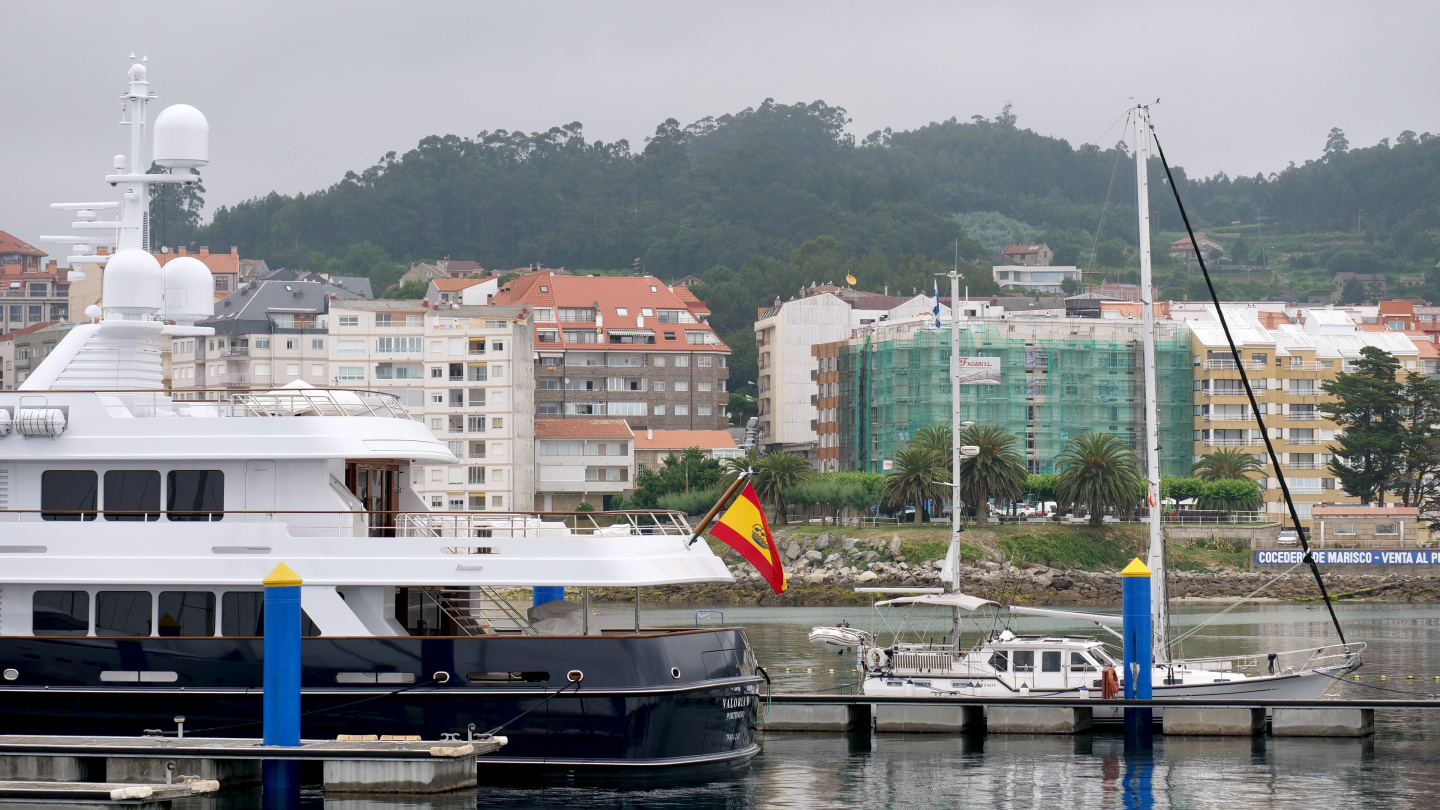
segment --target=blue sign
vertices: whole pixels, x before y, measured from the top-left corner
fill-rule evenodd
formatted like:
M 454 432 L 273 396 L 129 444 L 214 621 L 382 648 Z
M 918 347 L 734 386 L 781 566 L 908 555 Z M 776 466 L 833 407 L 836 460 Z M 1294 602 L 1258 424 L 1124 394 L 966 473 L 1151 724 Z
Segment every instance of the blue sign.
M 1440 550 L 1326 550 L 1316 549 L 1311 552 L 1316 564 L 1327 565 L 1440 565 Z M 1291 565 L 1301 562 L 1304 552 L 1299 549 L 1287 550 L 1257 550 L 1253 552 L 1255 565 Z

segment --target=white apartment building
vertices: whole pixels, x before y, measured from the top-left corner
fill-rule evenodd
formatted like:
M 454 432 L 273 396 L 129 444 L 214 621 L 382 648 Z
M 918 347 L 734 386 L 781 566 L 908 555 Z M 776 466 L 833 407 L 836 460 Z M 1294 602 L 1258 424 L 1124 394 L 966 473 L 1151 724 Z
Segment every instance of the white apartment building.
M 920 295 L 903 297 L 855 293 L 847 289 L 838 293 L 830 286 L 823 291 L 807 291 L 805 296 L 781 302 L 761 311 L 754 327 L 757 345 L 758 444 L 768 450 L 787 450 L 812 460 L 819 438 L 817 431 L 819 398 L 827 395 L 816 386 L 819 370 L 812 346 L 848 339 L 856 328 L 891 320 L 933 317 L 935 297 Z M 949 306 L 941 305 L 942 319 L 949 320 Z
M 533 327 L 523 306 L 436 306 L 416 300 L 353 300 L 330 302 L 328 371 L 332 386 L 392 392 L 447 445 L 457 458 L 456 464 L 423 466 L 414 471 L 412 485 L 431 509 L 453 511 L 527 511 L 534 508 L 536 487 L 535 464 Z
M 1000 287 L 1010 289 L 1033 290 L 1050 293 L 1062 293 L 1062 282 L 1068 279 L 1078 282 L 1082 280 L 1082 271 L 1076 266 L 1034 266 L 1002 265 L 992 267 L 993 278 Z
M 535 420 L 536 462 L 538 481 L 534 508 L 540 512 L 574 512 L 581 503 L 587 503 L 598 510 L 610 510 L 615 499 L 632 489 L 635 473 L 635 435 L 623 418 L 576 419 L 547 418 Z

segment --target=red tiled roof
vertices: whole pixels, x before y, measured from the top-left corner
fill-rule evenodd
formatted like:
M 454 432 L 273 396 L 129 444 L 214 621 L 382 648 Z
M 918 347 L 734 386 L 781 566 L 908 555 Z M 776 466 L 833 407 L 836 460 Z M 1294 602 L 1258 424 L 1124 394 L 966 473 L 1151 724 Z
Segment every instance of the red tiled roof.
M 1004 255 L 1022 255 L 1039 252 L 1040 249 L 1046 246 L 1043 244 L 1037 244 L 1033 245 L 1014 245 L 1006 247 L 1003 251 Z
M 656 316 L 643 316 L 642 308 L 694 311 L 659 279 L 649 276 L 640 277 L 558 276 L 548 272 L 538 272 L 512 280 L 497 292 L 491 303 L 498 305 L 521 305 L 556 309 L 567 308 L 587 309 L 597 305 L 602 324 L 560 322 L 561 342 L 536 344 L 536 349 L 600 351 L 709 351 L 725 353 L 731 351 L 705 323 L 659 323 Z M 563 342 L 563 329 L 601 329 L 651 333 L 655 338 L 654 344 L 568 343 Z M 683 332 L 700 331 L 714 336 L 717 342 L 712 344 L 689 344 Z M 674 332 L 675 340 L 666 340 L 662 332 Z M 623 316 L 618 312 L 621 307 L 627 311 Z
M 435 285 L 437 290 L 443 292 L 454 292 L 461 291 L 471 286 L 483 283 L 486 280 L 477 278 L 473 279 L 468 278 L 452 279 L 435 279 L 430 282 Z
M 16 337 L 36 332 L 48 327 L 53 326 L 63 322 L 58 320 L 43 322 L 8 332 L 0 336 L 0 341 L 13 339 Z
M 570 419 L 538 418 L 534 424 L 534 434 L 536 438 L 573 438 L 577 439 L 594 438 L 598 439 L 621 438 L 631 438 L 635 436 L 624 419 Z
M 677 450 L 693 447 L 709 450 L 718 449 L 736 449 L 737 445 L 728 430 L 655 430 L 635 434 L 635 450 Z
M 198 253 L 188 253 L 182 248 L 175 252 L 165 253 L 152 253 L 162 266 L 172 260 L 181 256 L 187 256 L 198 259 L 209 268 L 212 274 L 238 274 L 240 260 L 237 248 L 232 247 L 231 253 L 212 253 L 206 248 L 202 248 Z
M 42 257 L 49 255 L 7 232 L 0 231 L 0 253 L 19 253 Z
M 1391 516 L 1409 516 L 1416 517 L 1419 513 L 1418 507 L 1389 506 L 1385 507 L 1356 505 L 1347 506 L 1336 506 L 1312 507 L 1311 514 L 1315 516 L 1374 516 L 1378 517 Z

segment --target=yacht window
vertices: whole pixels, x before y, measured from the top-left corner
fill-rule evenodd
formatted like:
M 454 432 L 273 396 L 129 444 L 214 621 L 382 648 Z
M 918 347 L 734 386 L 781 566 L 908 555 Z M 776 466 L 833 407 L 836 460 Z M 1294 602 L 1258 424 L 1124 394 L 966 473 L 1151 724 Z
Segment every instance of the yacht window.
M 224 473 L 217 470 L 175 470 L 169 472 L 167 508 L 169 519 L 173 521 L 218 521 L 223 518 L 224 502 Z
M 1095 664 L 1081 652 L 1072 652 L 1070 664 L 1072 670 L 1092 672 L 1096 670 Z
M 104 507 L 106 520 L 114 521 L 154 521 L 159 519 L 161 478 L 158 471 L 138 470 L 109 470 L 104 475 Z
M 152 594 L 147 591 L 101 591 L 96 594 L 95 635 L 105 637 L 131 637 L 151 635 L 151 616 Z
M 264 635 L 264 593 L 256 591 L 228 592 L 222 595 L 221 628 L 221 636 L 259 637 Z M 302 609 L 301 614 L 301 636 L 314 637 L 322 635 L 320 630 Z
M 94 520 L 96 516 L 98 485 L 98 474 L 92 470 L 51 470 L 42 472 L 41 507 L 43 520 L 69 521 Z
M 1006 672 L 1009 668 L 1009 656 L 1008 651 L 997 651 L 992 654 L 989 662 L 991 667 L 999 672 Z
M 33 594 L 32 609 L 32 633 L 37 636 L 86 636 L 89 629 L 89 594 L 84 591 L 38 591 Z
M 1033 672 L 1035 663 L 1035 651 L 1025 650 L 1020 651 L 1015 651 L 1013 656 L 1016 672 Z
M 1042 672 L 1061 672 L 1061 667 L 1062 655 L 1061 651 L 1056 650 L 1052 651 L 1042 651 Z
M 158 604 L 159 611 L 158 630 L 160 636 L 213 636 L 215 629 L 215 595 L 210 592 L 160 592 Z

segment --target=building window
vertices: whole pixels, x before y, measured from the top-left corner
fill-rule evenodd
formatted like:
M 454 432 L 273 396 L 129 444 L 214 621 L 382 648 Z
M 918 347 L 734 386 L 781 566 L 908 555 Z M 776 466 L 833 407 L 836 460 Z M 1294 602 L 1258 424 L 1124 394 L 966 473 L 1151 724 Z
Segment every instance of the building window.
M 689 405 L 674 405 L 674 415 L 679 416 L 684 416 L 689 415 Z
M 666 414 L 667 406 L 663 405 L 655 405 L 654 407 L 653 414 L 657 416 L 665 416 Z
M 478 415 L 471 415 L 467 417 L 467 432 L 474 433 L 481 433 L 486 431 L 486 417 Z
M 541 402 L 537 404 L 537 415 L 560 415 L 561 411 L 560 407 L 560 403 L 554 402 Z
M 697 358 L 697 367 L 712 367 L 714 358 L 709 355 L 702 355 Z
M 658 380 L 653 383 L 653 390 L 657 392 L 663 392 L 667 390 L 667 383 L 662 380 Z
M 689 385 L 687 381 L 680 380 L 682 381 L 675 381 L 673 390 L 676 392 L 689 392 Z
M 89 594 L 84 591 L 36 591 L 32 598 L 32 633 L 36 636 L 87 636 L 89 631 Z
M 41 519 L 53 521 L 95 521 L 98 491 L 98 474 L 92 470 L 52 470 L 42 472 L 41 487 Z
M 712 405 L 699 405 L 697 408 L 697 415 L 702 416 L 711 416 L 713 411 Z
M 1394 535 L 1398 534 L 1398 523 L 1377 523 L 1375 531 L 1375 535 Z
M 365 366 L 339 366 L 337 373 L 338 379 L 342 381 L 361 381 L 365 380 Z
M 289 376 L 299 376 L 299 364 L 286 364 L 286 374 Z
M 321 338 L 311 338 L 311 350 L 324 350 L 324 340 Z
M 271 349 L 271 339 L 267 337 L 256 337 L 254 340 L 254 347 L 258 349 Z
M 664 340 L 671 341 L 676 340 L 676 331 L 664 331 L 663 336 Z
M 482 467 L 468 467 L 468 484 L 475 485 L 482 485 L 486 483 L 486 468 Z
M 413 337 L 376 337 L 376 354 L 423 353 L 423 340 L 420 336 Z
M 358 315 L 338 315 L 339 320 L 338 325 L 342 327 L 358 327 Z
M 1346 523 L 1334 523 L 1333 535 L 1355 535 L 1355 525 L 1352 521 Z
M 159 471 L 139 470 L 110 470 L 105 472 L 104 485 L 104 507 L 106 521 L 154 521 L 159 520 L 161 479 Z
M 658 368 L 666 367 L 666 358 L 662 355 L 653 355 L 651 358 L 651 366 Z
M 503 508 L 504 504 L 504 498 L 500 495 L 493 495 L 491 498 L 491 504 L 492 508 Z
M 690 364 L 690 359 L 688 355 L 679 355 L 674 358 L 674 363 L 675 367 L 688 367 Z

